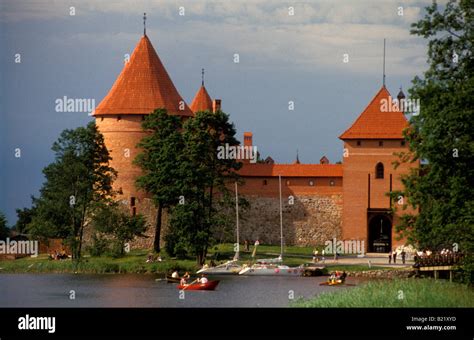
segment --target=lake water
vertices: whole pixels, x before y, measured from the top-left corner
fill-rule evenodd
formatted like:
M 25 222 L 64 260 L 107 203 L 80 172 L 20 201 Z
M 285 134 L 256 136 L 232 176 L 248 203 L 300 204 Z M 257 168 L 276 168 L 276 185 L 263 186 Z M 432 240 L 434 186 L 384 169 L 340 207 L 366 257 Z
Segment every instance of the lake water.
M 180 293 L 175 284 L 166 283 L 161 276 L 125 274 L 95 275 L 75 274 L 0 274 L 0 307 L 287 307 L 291 297 L 311 297 L 326 291 L 331 291 L 351 288 L 319 286 L 319 283 L 325 281 L 327 277 L 289 277 L 249 276 L 214 276 L 209 279 L 219 279 L 220 283 L 215 291 L 184 291 L 184 299 L 180 299 Z M 69 299 L 72 289 L 75 293 L 75 300 Z M 348 283 L 356 283 L 355 279 L 349 278 Z

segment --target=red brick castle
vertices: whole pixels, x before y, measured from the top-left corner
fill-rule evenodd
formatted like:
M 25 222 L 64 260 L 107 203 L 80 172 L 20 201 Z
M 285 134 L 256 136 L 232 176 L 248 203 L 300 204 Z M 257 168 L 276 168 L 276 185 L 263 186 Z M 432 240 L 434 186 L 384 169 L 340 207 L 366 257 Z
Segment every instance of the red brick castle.
M 392 213 L 392 202 L 387 193 L 401 188 L 400 175 L 409 171 L 409 165 L 403 164 L 395 170 L 392 163 L 399 158 L 393 153 L 408 150 L 401 132 L 408 124 L 402 111 L 381 112 L 381 101 L 391 99 L 388 90 L 383 86 L 353 124 L 339 137 L 344 145 L 342 164 L 329 164 L 327 157 L 322 157 L 319 164 L 301 164 L 298 159 L 292 164 L 276 164 L 270 157 L 263 163 L 252 164 L 246 161 L 240 173 L 246 182 L 239 189 L 239 193 L 247 198 L 251 206 L 241 221 L 241 239 L 260 240 L 266 243 L 279 243 L 279 191 L 278 176 L 282 175 L 282 193 L 284 198 L 283 215 L 285 243 L 300 245 L 320 245 L 334 238 L 341 240 L 359 240 L 365 242 L 366 252 L 386 252 L 404 242 L 396 240 L 395 226 L 399 219 L 399 212 Z M 155 214 L 148 194 L 135 188 L 135 180 L 141 171 L 132 163 L 138 152 L 136 145 L 144 135 L 140 124 L 145 116 L 157 108 L 164 108 L 171 114 L 187 119 L 193 117 L 195 112 L 204 110 L 215 111 L 220 109 L 221 101 L 211 99 L 203 82 L 190 106 L 183 100 L 170 78 L 148 37 L 144 35 L 107 95 L 97 107 L 93 114 L 113 159 L 111 164 L 119 173 L 114 187 L 123 191 L 122 199 L 130 208 L 131 213 L 145 213 L 153 226 Z M 253 144 L 251 132 L 245 132 L 244 145 L 249 147 Z M 137 246 L 151 246 L 152 238 L 137 241 Z

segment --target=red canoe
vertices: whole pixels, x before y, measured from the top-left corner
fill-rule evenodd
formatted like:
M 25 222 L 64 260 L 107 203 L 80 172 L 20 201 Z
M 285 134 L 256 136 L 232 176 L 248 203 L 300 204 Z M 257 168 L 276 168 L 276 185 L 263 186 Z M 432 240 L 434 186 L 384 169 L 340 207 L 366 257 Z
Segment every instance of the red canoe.
M 209 281 L 206 283 L 196 283 L 184 285 L 179 285 L 176 287 L 180 290 L 214 290 L 217 286 L 219 282 L 218 280 L 213 280 L 215 281 Z

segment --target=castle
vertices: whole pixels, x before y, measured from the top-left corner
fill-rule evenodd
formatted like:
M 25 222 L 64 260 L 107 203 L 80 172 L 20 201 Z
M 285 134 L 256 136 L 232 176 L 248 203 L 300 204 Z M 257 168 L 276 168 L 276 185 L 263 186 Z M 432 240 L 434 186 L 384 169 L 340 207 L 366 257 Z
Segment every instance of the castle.
M 386 193 L 403 188 L 399 177 L 418 164 L 401 164 L 396 170 L 391 163 L 399 159 L 394 153 L 408 150 L 401 131 L 409 125 L 403 113 L 398 109 L 382 112 L 381 101 L 392 99 L 386 87 L 382 87 L 354 123 L 339 136 L 345 146 L 341 164 L 330 164 L 326 157 L 322 157 L 319 164 L 302 164 L 298 159 L 292 164 L 277 164 L 269 157 L 262 163 L 253 164 L 247 161 L 239 172 L 245 183 L 239 187 L 239 194 L 246 197 L 250 204 L 240 223 L 240 239 L 257 240 L 267 243 L 280 244 L 279 205 L 279 175 L 282 180 L 284 242 L 289 245 L 321 245 L 332 239 L 365 241 L 366 252 L 387 252 L 397 246 L 404 244 L 404 240 L 398 240 L 394 227 L 400 220 L 400 210 L 393 212 L 392 205 L 403 203 L 403 197 L 394 203 Z M 122 190 L 121 199 L 129 206 L 131 214 L 144 213 L 152 226 L 156 218 L 154 208 L 148 195 L 135 187 L 135 180 L 141 170 L 132 163 L 138 152 L 136 145 L 145 134 L 141 127 L 141 123 L 145 116 L 158 108 L 165 108 L 169 114 L 188 119 L 196 112 L 207 110 L 214 112 L 221 109 L 221 100 L 211 100 L 203 82 L 189 107 L 181 97 L 146 34 L 144 34 L 107 95 L 96 108 L 93 114 L 113 159 L 110 164 L 119 172 L 114 188 Z M 253 146 L 252 133 L 245 131 L 243 145 Z M 136 246 L 151 247 L 153 238 L 137 240 Z M 405 98 L 400 90 L 398 98 Z

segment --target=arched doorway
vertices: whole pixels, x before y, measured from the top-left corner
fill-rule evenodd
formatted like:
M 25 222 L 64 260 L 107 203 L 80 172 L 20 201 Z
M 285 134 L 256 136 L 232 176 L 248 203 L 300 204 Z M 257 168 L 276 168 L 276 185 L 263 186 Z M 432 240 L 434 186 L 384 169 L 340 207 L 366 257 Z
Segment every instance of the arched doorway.
M 370 252 L 382 253 L 386 253 L 391 250 L 392 242 L 392 222 L 389 216 L 385 214 L 378 214 L 372 216 L 369 221 L 368 232 L 368 241 L 369 239 L 368 250 Z

